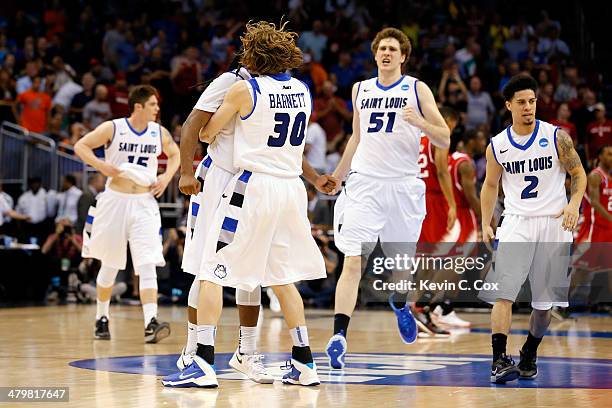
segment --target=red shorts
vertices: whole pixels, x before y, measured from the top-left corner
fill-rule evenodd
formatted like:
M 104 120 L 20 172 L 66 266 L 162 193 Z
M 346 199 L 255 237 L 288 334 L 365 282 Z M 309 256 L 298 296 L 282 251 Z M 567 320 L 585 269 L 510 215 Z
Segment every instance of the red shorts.
M 459 237 L 457 240 L 458 243 L 469 242 L 476 242 L 478 234 L 478 226 L 476 216 L 474 212 L 469 208 L 457 208 L 457 218 L 460 225 L 460 232 Z
M 590 228 L 581 229 L 579 236 L 576 240 L 576 244 L 573 256 L 573 266 L 578 269 L 593 271 L 605 271 L 612 270 L 612 231 L 608 228 L 595 225 Z
M 477 243 L 476 245 L 478 234 L 478 227 L 476 217 L 473 211 L 468 208 L 460 208 L 457 209 L 457 222 L 460 227 L 459 234 L 456 243 L 448 253 L 447 256 L 458 256 L 467 257 L 472 255 L 477 250 Z
M 426 193 L 426 215 L 422 225 L 421 234 L 419 238 L 419 242 L 434 243 L 442 242 L 447 234 L 447 222 L 448 208 L 446 200 L 443 194 L 439 193 Z

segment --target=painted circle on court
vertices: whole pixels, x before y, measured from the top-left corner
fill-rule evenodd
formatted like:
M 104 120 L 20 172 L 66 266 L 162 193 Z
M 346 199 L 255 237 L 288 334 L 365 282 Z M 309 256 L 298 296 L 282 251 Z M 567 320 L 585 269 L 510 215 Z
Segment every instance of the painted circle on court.
M 538 377 L 534 380 L 520 380 L 501 385 L 491 384 L 489 380 L 491 363 L 491 357 L 487 355 L 455 354 L 395 354 L 373 353 L 348 353 L 346 359 L 347 367 L 343 370 L 333 370 L 329 368 L 326 356 L 322 353 L 315 353 L 314 357 L 321 382 L 327 384 L 341 384 L 403 386 L 498 387 L 523 388 L 567 388 L 612 389 L 612 360 L 605 359 L 547 357 L 538 357 Z M 177 372 L 176 363 L 178 354 L 164 355 L 128 356 L 91 359 L 69 362 L 70 366 L 85 369 L 131 374 L 163 376 Z M 245 376 L 235 371 L 228 364 L 233 353 L 218 353 L 216 357 L 217 376 L 221 380 L 246 380 Z M 266 366 L 271 374 L 279 380 L 285 372 L 281 368 L 290 357 L 289 353 L 264 353 Z

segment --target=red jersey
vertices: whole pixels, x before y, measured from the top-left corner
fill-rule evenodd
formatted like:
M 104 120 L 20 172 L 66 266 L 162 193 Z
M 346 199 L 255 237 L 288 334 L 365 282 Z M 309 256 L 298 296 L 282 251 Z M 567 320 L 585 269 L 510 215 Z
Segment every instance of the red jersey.
M 453 186 L 453 192 L 457 207 L 457 219 L 460 226 L 460 233 L 457 239 L 457 243 L 474 242 L 477 240 L 477 233 L 478 229 L 476 215 L 470 206 L 462 186 L 458 169 L 460 164 L 465 162 L 473 166 L 476 166 L 468 154 L 458 152 L 454 152 L 449 159 L 449 169 Z M 474 249 L 470 247 L 461 247 L 461 251 L 457 248 L 458 252 L 465 251 L 469 252 Z M 474 171 L 474 179 L 477 178 Z
M 577 241 L 580 242 L 599 242 L 602 234 L 594 233 L 594 230 L 605 232 L 607 236 L 612 230 L 612 223 L 606 219 L 598 212 L 594 209 L 586 192 L 582 202 L 584 221 L 579 231 Z M 598 167 L 593 170 L 591 174 L 596 173 L 601 177 L 601 181 L 599 189 L 600 196 L 599 200 L 601 205 L 610 213 L 612 213 L 612 184 L 608 175 Z
M 437 169 L 434 158 L 434 150 L 435 148 L 431 143 L 428 137 L 424 136 L 420 138 L 420 152 L 418 162 L 418 164 L 421 170 L 419 177 L 425 182 L 426 188 L 426 194 L 435 193 L 442 194 L 437 174 Z
M 457 208 L 470 208 L 469 204 L 463 190 L 461 183 L 460 176 L 458 171 L 459 165 L 464 162 L 468 162 L 470 165 L 475 166 L 473 161 L 470 156 L 464 153 L 458 152 L 454 152 L 449 159 L 449 170 L 452 180 L 454 197 L 456 202 Z M 474 174 L 474 180 L 476 177 L 475 172 Z

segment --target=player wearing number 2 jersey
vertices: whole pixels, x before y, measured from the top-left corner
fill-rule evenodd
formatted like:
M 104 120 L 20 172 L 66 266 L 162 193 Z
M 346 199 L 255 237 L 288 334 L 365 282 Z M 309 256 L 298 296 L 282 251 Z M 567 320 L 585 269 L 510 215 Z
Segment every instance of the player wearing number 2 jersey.
M 418 177 L 419 144 L 422 132 L 427 134 L 434 145 L 447 149 L 450 144 L 450 132 L 436 105 L 433 95 L 427 85 L 413 77 L 402 74 L 402 67 L 410 55 L 410 42 L 402 32 L 394 28 L 386 28 L 377 34 L 371 46 L 378 68 L 378 76 L 355 84 L 352 93 L 354 110 L 353 133 L 334 175 L 341 179 L 346 179 L 346 186 L 335 204 L 334 227 L 336 245 L 345 255 L 344 267 L 336 288 L 335 305 L 334 334 L 329 341 L 326 351 L 332 368 L 343 369 L 346 350 L 346 336 L 350 317 L 355 307 L 361 274 L 361 255 L 370 251 L 379 238 L 384 247 L 387 242 L 403 242 L 415 249 L 425 212 L 425 185 Z M 416 325 L 408 307 L 402 307 L 397 310 L 402 340 L 413 343 L 416 337 Z
M 487 163 L 486 176 L 481 195 L 483 241 L 488 242 L 495 237 L 498 243 L 494 267 L 487 275 L 486 281 L 497 286 L 480 292 L 479 298 L 493 304 L 491 319 L 492 331 L 493 363 L 491 373 L 491 382 L 502 383 L 518 378 L 533 379 L 537 375 L 536 352 L 550 321 L 550 309 L 554 306 L 567 306 L 567 295 L 569 287 L 568 266 L 572 230 L 576 227 L 580 203 L 586 187 L 586 176 L 569 135 L 564 131 L 548 123 L 535 119 L 537 82 L 528 75 L 517 75 L 508 82 L 503 91 L 506 107 L 512 113 L 512 125 L 493 138 L 486 152 Z M 529 278 L 532 296 L 532 312 L 528 337 L 520 352 L 521 359 L 517 368 L 506 352 L 506 343 L 511 321 L 512 306 L 526 278 Z M 498 193 L 498 184 L 501 177 L 505 198 L 505 209 L 500 226 L 494 234 L 490 224 Z M 571 175 L 571 201 L 567 202 L 565 187 L 566 171 Z

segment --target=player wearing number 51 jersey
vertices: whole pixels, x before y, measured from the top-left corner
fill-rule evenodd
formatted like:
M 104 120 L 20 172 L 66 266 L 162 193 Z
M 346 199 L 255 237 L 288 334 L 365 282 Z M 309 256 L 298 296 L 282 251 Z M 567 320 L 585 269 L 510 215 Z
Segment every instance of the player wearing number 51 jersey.
M 554 306 L 566 306 L 569 287 L 568 269 L 572 231 L 576 227 L 580 203 L 586 187 L 586 176 L 569 135 L 564 131 L 548 123 L 535 119 L 537 82 L 529 75 L 517 75 L 508 82 L 503 91 L 506 107 L 512 113 L 512 125 L 493 137 L 486 153 L 487 162 L 486 177 L 481 193 L 483 241 L 488 242 L 495 237 L 498 242 L 493 269 L 486 276 L 487 283 L 498 285 L 496 289 L 482 290 L 478 296 L 493 305 L 491 318 L 492 332 L 493 362 L 490 380 L 496 383 L 504 383 L 517 378 L 532 379 L 537 375 L 536 352 L 550 321 L 550 309 Z M 506 352 L 506 343 L 511 321 L 512 307 L 526 278 L 530 280 L 532 312 L 528 337 L 520 352 L 521 358 L 517 368 Z M 500 226 L 494 234 L 490 224 L 497 197 L 500 177 L 505 197 L 505 209 Z M 566 171 L 571 175 L 571 201 L 567 202 L 565 187 Z
M 334 334 L 330 339 L 326 350 L 332 368 L 344 368 L 344 357 L 347 348 L 346 337 L 350 317 L 355 307 L 361 275 L 361 255 L 370 251 L 379 239 L 388 256 L 392 258 L 394 249 L 386 247 L 385 243 L 403 243 L 411 247 L 401 252 L 411 257 L 415 250 L 425 212 L 425 183 L 418 178 L 419 145 L 422 132 L 427 134 L 434 145 L 447 149 L 450 144 L 450 131 L 438 109 L 430 89 L 416 78 L 402 74 L 402 67 L 410 55 L 410 42 L 403 32 L 394 28 L 385 28 L 377 34 L 371 46 L 378 68 L 378 77 L 355 83 L 352 94 L 354 111 L 352 136 L 334 173 L 341 180 L 346 178 L 345 188 L 338 198 L 334 212 L 334 228 L 336 245 L 345 255 L 344 267 L 336 288 L 335 303 Z M 407 307 L 397 309 L 401 337 L 407 344 L 416 340 L 416 324 Z

